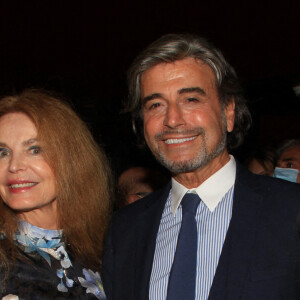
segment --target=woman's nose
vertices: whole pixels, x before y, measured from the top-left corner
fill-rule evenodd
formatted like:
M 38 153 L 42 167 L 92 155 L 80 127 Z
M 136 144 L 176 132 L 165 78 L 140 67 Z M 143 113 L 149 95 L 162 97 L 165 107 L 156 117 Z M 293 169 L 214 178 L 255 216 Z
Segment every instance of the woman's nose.
M 19 155 L 13 154 L 11 157 L 9 164 L 9 171 L 12 173 L 16 173 L 22 170 L 25 170 L 26 168 L 26 163 L 25 159 L 22 155 L 18 154 Z

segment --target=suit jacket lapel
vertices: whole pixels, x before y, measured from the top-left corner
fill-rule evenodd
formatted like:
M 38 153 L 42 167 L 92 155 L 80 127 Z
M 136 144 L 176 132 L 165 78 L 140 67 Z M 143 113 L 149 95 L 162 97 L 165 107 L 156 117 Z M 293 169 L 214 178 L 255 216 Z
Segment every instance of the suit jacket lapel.
M 216 272 L 213 282 L 209 297 L 209 299 L 239 299 L 243 288 L 252 256 L 258 222 L 258 215 L 260 211 L 260 206 L 262 197 L 248 186 L 255 183 L 251 182 L 253 177 L 249 176 L 240 166 L 237 166 L 237 174 L 234 192 L 232 218 L 228 230 Z
M 233 208 L 232 217 L 226 237 L 220 258 L 209 296 L 209 299 L 234 299 L 239 298 L 246 278 L 252 255 L 252 250 L 255 244 L 255 240 L 258 216 L 262 197 L 253 190 L 256 183 L 249 174 L 238 165 L 237 168 L 237 177 L 234 191 Z M 137 218 L 137 226 L 135 270 L 135 299 L 148 299 L 149 295 L 149 284 L 156 242 L 156 238 L 162 214 L 171 186 L 170 183 L 166 188 L 149 196 L 144 209 Z
M 135 299 L 148 299 L 149 291 L 149 284 L 151 273 L 154 254 L 156 243 L 156 238 L 161 218 L 166 201 L 168 197 L 171 186 L 170 182 L 162 191 L 153 193 L 154 194 L 150 195 L 146 206 L 144 211 L 138 216 L 137 225 L 137 233 L 138 231 L 136 242 L 137 240 L 136 249 L 137 249 L 136 256 L 135 267 L 136 265 L 135 280 L 136 285 L 135 290 Z

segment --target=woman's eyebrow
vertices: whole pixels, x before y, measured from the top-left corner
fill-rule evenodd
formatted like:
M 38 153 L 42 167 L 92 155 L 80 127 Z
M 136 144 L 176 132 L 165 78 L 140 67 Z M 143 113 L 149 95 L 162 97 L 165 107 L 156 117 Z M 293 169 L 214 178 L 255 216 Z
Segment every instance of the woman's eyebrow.
M 22 143 L 24 146 L 28 146 L 33 144 L 37 142 L 37 139 L 36 138 L 33 138 L 29 139 L 25 141 Z
M 37 142 L 37 139 L 35 138 L 31 138 L 33 139 L 29 139 L 25 141 L 22 143 L 24 146 L 28 146 L 33 144 Z M 6 144 L 2 142 L 0 142 L 0 147 L 8 147 L 7 144 Z

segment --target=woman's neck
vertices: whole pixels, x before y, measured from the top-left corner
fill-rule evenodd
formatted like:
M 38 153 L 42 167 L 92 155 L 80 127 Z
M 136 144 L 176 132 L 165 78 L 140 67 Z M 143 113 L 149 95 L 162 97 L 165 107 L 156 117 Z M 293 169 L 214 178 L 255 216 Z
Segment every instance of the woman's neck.
M 18 215 L 19 219 L 23 220 L 28 223 L 37 227 L 50 230 L 56 230 L 60 229 L 58 224 L 57 215 L 49 214 L 42 214 L 39 212 L 30 211 L 32 212 L 20 213 L 16 214 Z

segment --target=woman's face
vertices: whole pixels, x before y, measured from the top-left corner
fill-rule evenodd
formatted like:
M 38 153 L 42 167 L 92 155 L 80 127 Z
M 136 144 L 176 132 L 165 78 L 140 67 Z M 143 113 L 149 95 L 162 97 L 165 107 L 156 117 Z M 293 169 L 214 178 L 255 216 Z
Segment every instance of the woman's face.
M 28 116 L 22 113 L 8 113 L 0 118 L 0 195 L 3 201 L 23 219 L 32 224 L 38 226 L 53 229 L 51 224 L 45 224 L 52 220 L 56 223 L 56 189 L 55 178 L 52 170 L 43 157 L 43 151 L 37 139 L 37 130 L 34 124 Z

